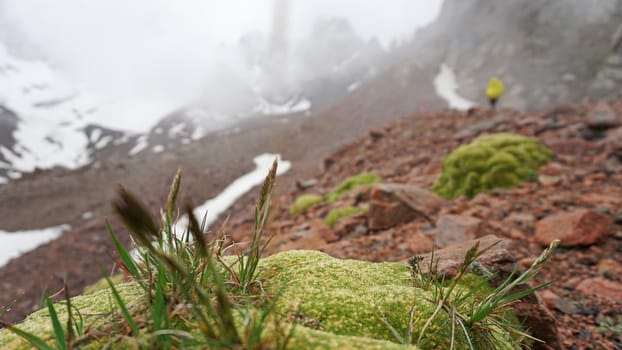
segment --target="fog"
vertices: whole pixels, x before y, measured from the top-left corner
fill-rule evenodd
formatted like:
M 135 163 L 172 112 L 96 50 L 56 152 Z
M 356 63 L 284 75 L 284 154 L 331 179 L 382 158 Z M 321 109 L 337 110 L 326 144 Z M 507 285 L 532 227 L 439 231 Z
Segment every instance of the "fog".
M 265 38 L 266 42 L 274 44 L 275 37 L 284 40 L 288 49 L 307 36 L 313 25 L 319 18 L 342 17 L 347 19 L 356 33 L 366 40 L 377 38 L 383 47 L 388 47 L 391 41 L 408 39 L 416 29 L 433 21 L 440 9 L 442 0 L 413 1 L 409 0 L 339 0 L 248 0 L 206 1 L 122 0 L 88 1 L 66 0 L 0 0 L 0 40 L 16 54 L 31 59 L 42 59 L 61 71 L 80 89 L 96 96 L 100 110 L 98 114 L 101 124 L 134 131 L 144 131 L 165 114 L 198 99 L 208 90 L 218 88 L 215 76 L 221 76 L 223 66 L 243 81 L 250 82 L 252 69 L 240 53 L 239 40 L 250 33 Z M 280 23 L 274 18 L 275 4 L 288 5 L 280 11 L 286 15 Z M 284 31 L 276 36 L 272 30 L 276 29 Z

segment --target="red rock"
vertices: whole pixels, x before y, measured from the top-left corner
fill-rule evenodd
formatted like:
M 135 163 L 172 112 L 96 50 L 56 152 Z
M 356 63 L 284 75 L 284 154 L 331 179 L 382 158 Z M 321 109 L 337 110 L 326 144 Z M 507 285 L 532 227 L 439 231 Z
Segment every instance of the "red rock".
M 423 233 L 417 231 L 409 233 L 403 244 L 405 249 L 409 251 L 412 254 L 419 254 L 424 252 L 428 252 L 433 249 L 434 243 L 432 239 L 427 236 Z
M 516 224 L 522 228 L 533 229 L 533 228 L 535 224 L 535 218 L 534 214 L 517 212 L 513 212 L 505 219 L 511 222 Z
M 615 195 L 592 193 L 588 193 L 581 195 L 578 199 L 580 202 L 596 206 L 616 206 L 622 204 L 622 200 L 619 196 Z
M 549 310 L 554 310 L 556 301 L 560 298 L 558 295 L 547 289 L 537 292 L 540 297 L 543 301 Z
M 613 220 L 611 216 L 589 210 L 582 209 L 578 209 L 573 211 L 555 214 L 544 218 L 536 223 L 536 231 L 533 239 L 538 243 L 544 246 L 548 246 L 553 240 L 557 239 L 561 240 L 560 246 L 592 245 L 599 241 L 609 233 Z
M 597 277 L 584 280 L 577 286 L 576 290 L 581 293 L 585 295 L 592 295 L 608 299 L 615 302 L 622 300 L 622 284 L 612 281 L 606 279 L 601 277 Z
M 526 269 L 530 267 L 537 259 L 536 257 L 526 257 L 519 260 L 518 263 L 520 266 Z
M 622 264 L 612 259 L 602 259 L 597 265 L 597 270 L 599 275 L 611 279 L 618 279 L 618 280 L 622 279 Z
M 438 247 L 446 247 L 451 245 L 478 238 L 486 235 L 493 234 L 507 235 L 506 231 L 501 231 L 484 220 L 472 216 L 462 215 L 455 215 L 450 214 L 446 215 L 442 215 L 437 222 L 437 232 L 435 242 Z
M 587 126 L 591 128 L 598 129 L 602 130 L 603 129 L 613 128 L 622 125 L 622 118 L 616 114 L 612 108 L 605 104 L 599 104 L 592 112 L 588 114 L 586 122 Z
M 551 176 L 559 176 L 563 173 L 564 167 L 560 164 L 556 162 L 552 162 L 542 167 L 538 170 L 539 174 Z
M 577 139 L 556 139 L 545 143 L 552 151 L 556 155 L 573 155 L 580 154 L 588 150 L 594 150 L 598 149 L 598 146 L 590 142 L 581 139 L 575 138 Z
M 556 309 L 567 314 L 574 314 L 580 311 L 578 307 L 570 301 L 568 299 L 562 298 L 548 289 L 537 292 L 537 294 L 546 305 L 549 310 Z
M 428 190 L 416 186 L 400 184 L 378 184 L 371 187 L 371 192 L 370 207 L 368 215 L 369 224 L 369 228 L 373 230 L 390 228 L 410 221 L 417 217 L 422 217 L 433 223 L 434 221 L 433 217 L 438 213 L 442 204 L 442 200 L 437 196 Z
M 552 186 L 556 185 L 561 182 L 562 178 L 558 176 L 540 175 L 538 177 L 538 181 L 541 185 L 546 186 Z

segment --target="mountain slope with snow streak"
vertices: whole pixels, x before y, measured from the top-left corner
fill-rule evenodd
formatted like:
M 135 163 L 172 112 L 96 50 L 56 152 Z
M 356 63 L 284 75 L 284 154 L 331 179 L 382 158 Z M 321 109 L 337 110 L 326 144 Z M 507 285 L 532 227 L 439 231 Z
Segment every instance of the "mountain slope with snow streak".
M 0 134 L 0 170 L 4 170 L 4 175 L 17 179 L 21 173 L 56 167 L 76 168 L 88 164 L 91 159 L 91 149 L 102 148 L 113 140 L 103 132 L 105 129 L 94 126 L 98 105 L 94 98 L 75 88 L 60 72 L 53 69 L 43 62 L 18 59 L 10 54 L 6 47 L 0 44 L 0 119 L 2 130 Z

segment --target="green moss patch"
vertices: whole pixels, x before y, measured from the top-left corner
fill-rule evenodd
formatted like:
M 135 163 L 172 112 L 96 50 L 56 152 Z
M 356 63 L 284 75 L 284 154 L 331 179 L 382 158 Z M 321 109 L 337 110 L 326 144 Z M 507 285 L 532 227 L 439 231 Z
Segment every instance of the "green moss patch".
M 434 311 L 436 305 L 428 300 L 433 300 L 432 292 L 413 287 L 410 267 L 399 263 L 372 263 L 354 260 L 337 259 L 316 251 L 288 251 L 262 260 L 262 268 L 267 275 L 273 277 L 263 283 L 266 290 L 279 293 L 279 297 L 276 302 L 276 312 L 284 317 L 294 314 L 303 315 L 308 319 L 315 320 L 313 333 L 335 341 L 335 336 L 349 339 L 366 340 L 358 345 L 362 349 L 378 348 L 413 349 L 411 345 L 396 345 L 396 338 L 385 321 L 401 334 L 407 335 L 410 311 L 414 307 L 414 333 L 416 338 Z M 423 349 L 449 349 L 451 336 L 451 317 L 445 312 L 441 312 L 434 318 L 425 334 L 421 344 Z M 501 333 L 496 349 L 513 349 L 510 343 L 511 335 Z M 456 349 L 468 349 L 467 341 L 463 333 L 456 331 Z M 480 278 L 470 274 L 468 279 L 469 283 L 481 282 Z M 356 345 L 352 344 L 343 348 L 356 349 Z M 490 290 L 484 287 L 480 292 L 485 293 Z M 460 285 L 460 289 L 472 286 Z M 309 348 L 307 344 L 300 349 Z
M 442 174 L 434 185 L 432 190 L 443 198 L 450 199 L 464 195 L 468 197 L 472 197 L 481 192 L 487 192 L 496 188 L 511 188 L 522 184 L 525 180 L 537 178 L 537 169 L 552 160 L 552 153 L 535 139 L 511 133 L 499 133 L 479 137 L 470 143 L 459 147 L 444 158 L 442 165 Z
M 415 345 L 399 344 L 387 323 L 403 336 L 408 333 L 410 310 L 414 310 L 413 334 L 416 339 L 435 309 L 433 291 L 413 287 L 410 267 L 399 263 L 372 263 L 354 260 L 337 259 L 316 251 L 287 251 L 261 260 L 258 267 L 263 290 L 275 304 L 272 317 L 280 319 L 282 324 L 296 324 L 288 345 L 288 349 L 418 349 Z M 94 293 L 73 298 L 72 302 L 85 318 L 85 325 L 93 324 L 95 330 L 110 321 L 111 311 L 118 310 L 108 288 Z M 433 319 L 423 336 L 421 349 L 449 349 L 451 341 L 451 316 L 442 310 Z M 41 310 L 31 315 L 17 327 L 33 333 L 53 344 L 52 336 L 53 332 L 47 310 Z M 99 333 L 98 339 L 84 344 L 83 348 L 98 349 L 114 344 L 114 348 L 132 349 L 137 348 L 140 340 L 128 337 L 120 337 L 107 333 Z M 135 283 L 122 283 L 116 287 L 133 314 L 144 312 L 144 298 L 142 289 Z M 0 349 L 30 349 L 31 345 L 7 330 L 0 330 Z M 519 349 L 519 345 L 512 345 L 511 335 L 500 329 L 493 345 L 495 349 Z M 467 274 L 464 284 L 459 284 L 458 289 L 463 293 L 474 285 L 481 283 L 481 278 Z M 462 331 L 455 331 L 455 349 L 469 349 L 468 343 Z M 235 324 L 242 330 L 247 310 L 238 310 Z M 67 317 L 65 306 L 59 303 L 56 307 L 63 326 Z M 485 287 L 471 297 L 473 302 L 480 299 L 491 290 Z M 262 334 L 263 339 L 274 337 L 274 327 L 268 327 Z M 201 337 L 200 331 L 194 327 L 189 327 L 189 334 L 200 341 Z M 188 346 L 189 350 L 211 348 L 197 340 L 196 346 Z M 141 337 L 146 345 L 145 338 L 156 337 L 143 331 Z M 477 334 L 471 334 L 471 339 L 479 349 Z M 460 312 L 469 313 L 469 301 Z
M 312 207 L 317 204 L 321 203 L 324 200 L 321 196 L 313 194 L 305 194 L 300 196 L 299 196 L 293 204 L 290 209 L 290 214 L 294 217 L 305 212 Z
M 382 178 L 377 175 L 373 173 L 362 173 L 357 175 L 350 177 L 346 179 L 333 189 L 326 197 L 326 201 L 330 203 L 336 200 L 346 193 L 350 192 L 352 190 L 357 187 L 362 186 L 370 185 L 376 183 L 382 182 Z
M 325 224 L 329 227 L 333 228 L 340 219 L 366 213 L 368 212 L 368 208 L 361 208 L 352 206 L 348 206 L 348 207 L 332 209 L 327 215 L 325 219 Z

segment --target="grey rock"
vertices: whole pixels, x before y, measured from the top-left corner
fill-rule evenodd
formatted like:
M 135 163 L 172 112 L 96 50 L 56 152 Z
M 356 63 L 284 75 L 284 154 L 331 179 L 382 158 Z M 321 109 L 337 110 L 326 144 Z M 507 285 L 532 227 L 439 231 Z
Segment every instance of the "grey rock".
M 609 56 L 608 57 L 605 62 L 606 64 L 613 65 L 622 65 L 622 55 L 617 54 L 613 54 Z

